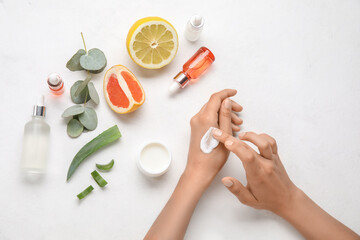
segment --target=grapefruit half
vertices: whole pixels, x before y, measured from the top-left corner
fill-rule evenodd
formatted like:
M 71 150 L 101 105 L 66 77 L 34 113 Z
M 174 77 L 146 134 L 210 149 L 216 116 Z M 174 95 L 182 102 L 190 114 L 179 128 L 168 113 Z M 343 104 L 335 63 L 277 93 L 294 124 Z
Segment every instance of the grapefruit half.
M 120 114 L 128 113 L 134 111 L 138 108 L 144 103 L 145 99 L 145 94 L 143 89 L 140 83 L 132 72 L 124 66 L 120 65 L 115 65 L 108 70 L 105 75 L 103 83 L 104 96 L 110 108 L 114 111 Z

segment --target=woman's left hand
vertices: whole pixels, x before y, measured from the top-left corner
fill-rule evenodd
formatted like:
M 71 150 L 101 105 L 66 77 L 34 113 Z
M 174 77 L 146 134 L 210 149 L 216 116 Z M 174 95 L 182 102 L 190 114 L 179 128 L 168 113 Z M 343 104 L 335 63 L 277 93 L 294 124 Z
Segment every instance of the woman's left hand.
M 237 103 L 228 98 L 236 95 L 237 91 L 233 89 L 226 89 L 211 95 L 209 100 L 195 116 L 190 120 L 191 130 L 191 138 L 187 165 L 184 174 L 194 177 L 199 181 L 209 184 L 224 165 L 230 152 L 225 148 L 223 144 L 219 144 L 211 153 L 207 154 L 203 153 L 200 148 L 200 142 L 203 136 L 210 127 L 216 127 L 229 134 L 240 131 L 239 125 L 241 125 L 243 121 L 233 112 L 241 112 L 243 108 Z

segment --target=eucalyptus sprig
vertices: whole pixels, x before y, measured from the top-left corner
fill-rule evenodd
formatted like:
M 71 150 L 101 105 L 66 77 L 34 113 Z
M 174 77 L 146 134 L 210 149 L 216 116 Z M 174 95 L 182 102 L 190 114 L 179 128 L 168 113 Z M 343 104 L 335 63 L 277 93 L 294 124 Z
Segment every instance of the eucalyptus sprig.
M 71 58 L 67 63 L 66 66 L 70 71 L 86 71 L 87 75 L 85 79 L 76 81 L 72 86 L 70 90 L 71 99 L 76 105 L 67 108 L 61 116 L 65 118 L 71 117 L 67 126 L 67 132 L 70 137 L 76 137 L 80 136 L 84 129 L 91 130 L 89 131 L 96 129 L 98 121 L 96 111 L 91 107 L 85 106 L 88 101 L 92 100 L 96 105 L 99 104 L 99 94 L 91 81 L 92 77 L 92 74 L 97 74 L 103 71 L 108 63 L 103 52 L 97 48 L 93 48 L 88 51 L 84 40 L 83 33 L 81 33 L 84 46 L 84 49 L 79 49 Z

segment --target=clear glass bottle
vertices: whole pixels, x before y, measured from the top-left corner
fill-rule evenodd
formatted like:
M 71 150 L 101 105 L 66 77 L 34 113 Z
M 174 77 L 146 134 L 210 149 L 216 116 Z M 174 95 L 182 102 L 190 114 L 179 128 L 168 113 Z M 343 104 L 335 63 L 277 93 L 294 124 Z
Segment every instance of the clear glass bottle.
M 172 93 L 176 92 L 178 89 L 183 88 L 188 85 L 189 82 L 193 80 L 198 79 L 209 67 L 215 60 L 215 58 L 213 54 L 209 49 L 205 47 L 201 47 L 183 66 L 183 70 L 177 74 L 174 78 L 174 81 L 168 90 Z
M 32 120 L 25 125 L 23 143 L 22 157 L 21 168 L 24 173 L 30 173 L 41 174 L 45 172 L 47 162 L 50 136 L 50 126 L 46 123 L 45 118 L 45 113 L 44 98 L 45 97 L 41 96 L 38 101 L 37 105 L 34 106 Z

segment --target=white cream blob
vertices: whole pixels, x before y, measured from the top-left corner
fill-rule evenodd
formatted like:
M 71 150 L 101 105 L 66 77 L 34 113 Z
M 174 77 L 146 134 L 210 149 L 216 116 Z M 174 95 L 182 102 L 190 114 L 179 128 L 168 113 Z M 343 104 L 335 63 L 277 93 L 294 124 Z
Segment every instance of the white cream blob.
M 207 154 L 211 153 L 213 149 L 217 147 L 219 143 L 219 141 L 215 139 L 212 135 L 213 128 L 214 129 L 215 129 L 214 127 L 210 127 L 207 132 L 206 132 L 202 138 L 200 143 L 200 147 L 201 151 Z

